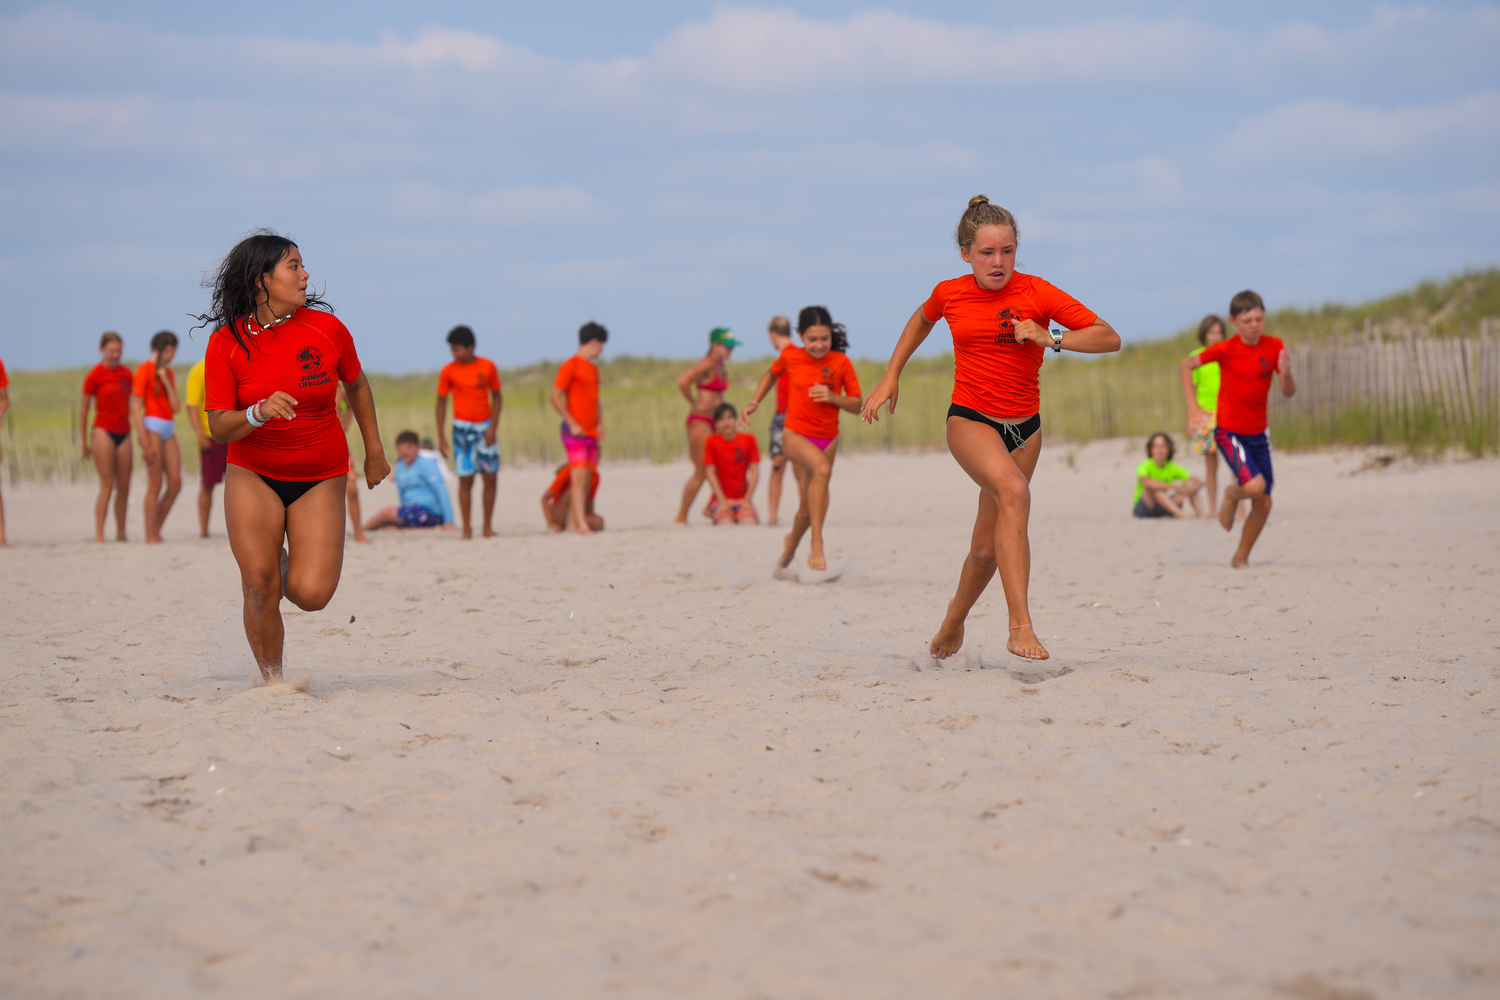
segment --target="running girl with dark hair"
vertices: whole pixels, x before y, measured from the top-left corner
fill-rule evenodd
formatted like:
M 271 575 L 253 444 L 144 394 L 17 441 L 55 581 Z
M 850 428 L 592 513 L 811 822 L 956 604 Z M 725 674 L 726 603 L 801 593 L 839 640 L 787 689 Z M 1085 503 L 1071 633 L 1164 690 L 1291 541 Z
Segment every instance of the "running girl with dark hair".
M 82 432 L 82 458 L 94 460 L 100 483 L 95 506 L 95 542 L 105 542 L 104 528 L 113 494 L 117 541 L 126 541 L 126 522 L 133 457 L 131 441 L 130 402 L 132 395 L 132 371 L 121 362 L 123 342 L 119 334 L 109 330 L 101 336 L 99 349 L 103 361 L 91 370 L 83 382 L 80 421 Z M 89 418 L 91 403 L 96 411 L 92 425 Z
M 715 412 L 723 402 L 729 383 L 726 365 L 734 349 L 739 343 L 728 328 L 716 327 L 709 333 L 709 348 L 706 356 L 679 377 L 676 385 L 692 407 L 685 422 L 690 455 L 694 468 L 684 487 L 679 510 L 674 523 L 687 524 L 690 509 L 706 480 L 707 473 L 704 461 L 704 445 L 715 432 Z
M 268 230 L 260 230 L 236 245 L 224 259 L 212 281 L 211 310 L 198 318 L 216 327 L 207 346 L 206 405 L 214 439 L 230 443 L 224 509 L 231 547 L 240 569 L 246 638 L 264 680 L 282 677 L 285 635 L 278 603 L 283 596 L 306 612 L 327 606 L 340 582 L 345 535 L 345 486 L 350 454 L 336 410 L 336 383 L 342 382 L 365 445 L 364 478 L 371 489 L 391 473 L 379 435 L 373 397 L 348 330 L 318 297 L 307 292 L 308 278 L 297 244 Z
M 840 411 L 859 412 L 861 391 L 854 368 L 846 356 L 848 337 L 842 324 L 835 323 L 825 306 L 808 306 L 799 313 L 798 332 L 804 346 L 787 349 L 760 380 L 752 400 L 745 406 L 743 419 L 748 420 L 770 388 L 773 379 L 786 378 L 789 382 L 789 407 L 785 424 L 784 451 L 798 471 L 800 503 L 791 531 L 785 536 L 783 552 L 777 564 L 780 570 L 789 566 L 804 534 L 811 530 L 812 539 L 808 567 L 819 572 L 827 568 L 822 530 L 829 505 L 829 484 L 838 449 Z
M 1030 659 L 1046 659 L 1049 655 L 1035 634 L 1028 606 L 1030 483 L 1040 453 L 1039 374 L 1045 348 L 1102 354 L 1118 350 L 1121 340 L 1112 327 L 1065 293 L 1041 279 L 1014 271 L 1019 230 L 1014 215 L 980 195 L 970 200 L 954 234 L 961 256 L 973 273 L 941 282 L 909 319 L 880 381 L 865 402 L 861 416 L 867 423 L 878 418 L 878 407 L 888 402 L 890 414 L 896 409 L 901 370 L 940 319 L 947 319 L 954 345 L 955 381 L 946 427 L 949 451 L 980 489 L 976 520 L 956 592 L 929 649 L 932 657 L 945 660 L 962 648 L 966 616 L 998 569 L 1010 618 L 1008 651 Z M 1052 320 L 1067 330 L 1048 332 Z
M 137 368 L 134 374 L 130 413 L 148 470 L 148 480 L 143 509 L 146 544 L 162 543 L 161 529 L 181 489 L 181 464 L 180 447 L 175 434 L 175 414 L 181 407 L 171 366 L 178 343 L 175 333 L 163 330 L 154 335 L 150 341 L 151 357 Z

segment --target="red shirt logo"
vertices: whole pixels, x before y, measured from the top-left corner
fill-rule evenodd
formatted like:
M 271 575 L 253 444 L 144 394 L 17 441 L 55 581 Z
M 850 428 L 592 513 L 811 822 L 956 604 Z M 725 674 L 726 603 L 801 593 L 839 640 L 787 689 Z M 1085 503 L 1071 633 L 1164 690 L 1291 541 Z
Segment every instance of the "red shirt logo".
M 1014 333 L 1015 323 L 1024 318 L 1019 311 L 1011 307 L 1007 306 L 1000 311 L 996 318 L 997 323 L 1000 328 L 1000 332 L 995 339 L 996 344 L 1016 344 Z
M 313 372 L 321 369 L 323 364 L 322 353 L 314 347 L 306 347 L 299 353 L 298 358 L 299 367 L 305 372 Z

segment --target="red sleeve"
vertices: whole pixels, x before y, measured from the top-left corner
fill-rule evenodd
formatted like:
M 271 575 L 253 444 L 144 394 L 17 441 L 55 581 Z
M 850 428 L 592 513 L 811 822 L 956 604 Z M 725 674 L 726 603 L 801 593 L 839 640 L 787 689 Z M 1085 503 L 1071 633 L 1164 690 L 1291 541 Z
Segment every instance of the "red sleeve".
M 574 370 L 574 358 L 570 358 L 560 366 L 558 373 L 554 381 L 554 386 L 565 391 L 569 389 L 574 379 L 573 368 Z
M 1202 350 L 1197 356 L 1202 364 L 1206 364 L 1223 360 L 1226 353 L 1228 340 L 1225 339 Z
M 946 282 L 942 282 L 935 287 L 929 298 L 922 307 L 924 317 L 930 323 L 935 323 L 943 317 L 946 300 L 945 288 Z
M 445 367 L 441 370 L 436 392 L 438 396 L 449 396 L 451 389 L 450 366 L 443 366 Z
M 205 412 L 238 409 L 237 393 L 229 345 L 237 346 L 229 334 L 221 330 L 212 335 L 205 353 Z
M 340 356 L 337 369 L 339 380 L 347 384 L 355 381 L 361 373 L 362 369 L 352 337 L 346 326 L 339 321 L 335 320 L 336 329 L 333 338 L 340 350 Z
M 716 432 L 705 441 L 703 454 L 705 466 L 711 466 L 717 468 L 720 458 L 718 449 L 715 445 L 719 437 Z
M 1038 297 L 1039 303 L 1050 321 L 1055 320 L 1061 325 L 1070 330 L 1081 329 L 1098 323 L 1098 316 L 1071 296 L 1051 284 L 1040 279 L 1035 279 L 1036 290 L 1041 293 Z
M 779 378 L 787 373 L 788 367 L 785 358 L 785 351 L 773 363 L 770 370 L 771 374 Z
M 749 456 L 749 460 L 751 464 L 760 463 L 761 457 L 756 438 L 752 435 L 747 434 L 743 437 L 748 438 Z
M 83 383 L 82 390 L 83 395 L 93 396 L 97 394 L 98 382 L 98 367 L 90 370 Z
M 496 366 L 491 362 L 488 363 L 489 371 L 489 387 L 491 391 L 500 391 L 502 387 Z
M 132 392 L 134 396 L 145 398 L 151 381 L 155 377 L 154 364 L 148 361 L 143 363 L 137 368 L 132 380 Z
M 862 396 L 861 388 L 853 365 L 846 356 L 842 356 L 842 379 L 845 390 L 844 395 Z M 846 391 L 851 389 L 852 392 Z

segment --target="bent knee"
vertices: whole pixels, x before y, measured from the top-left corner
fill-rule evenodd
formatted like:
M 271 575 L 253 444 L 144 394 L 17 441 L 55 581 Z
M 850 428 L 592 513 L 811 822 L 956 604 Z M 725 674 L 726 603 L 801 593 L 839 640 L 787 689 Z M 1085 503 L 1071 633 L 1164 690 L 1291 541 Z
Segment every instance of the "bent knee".
M 996 551 L 992 543 L 972 548 L 969 555 L 970 560 L 978 568 L 982 570 L 987 569 L 993 571 L 997 565 Z
M 300 590 L 289 584 L 287 599 L 302 611 L 313 612 L 323 610 L 331 600 L 335 589 L 320 589 L 310 592 Z

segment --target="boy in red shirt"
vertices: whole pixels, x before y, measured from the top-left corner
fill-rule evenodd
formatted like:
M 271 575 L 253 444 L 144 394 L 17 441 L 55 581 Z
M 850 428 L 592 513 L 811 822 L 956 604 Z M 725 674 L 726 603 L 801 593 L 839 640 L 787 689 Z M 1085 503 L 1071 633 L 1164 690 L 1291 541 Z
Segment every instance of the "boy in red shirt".
M 552 406 L 563 418 L 560 432 L 572 480 L 571 497 L 567 517 L 567 530 L 592 535 L 585 513 L 585 500 L 590 491 L 592 472 L 599 460 L 599 441 L 604 430 L 599 403 L 599 371 L 596 363 L 608 338 L 606 327 L 592 321 L 579 328 L 579 351 L 559 368 L 551 394 Z
M 1199 366 L 1217 361 L 1221 375 L 1214 441 L 1236 481 L 1226 489 L 1218 517 L 1226 533 L 1233 528 L 1240 501 L 1248 498 L 1252 503 L 1232 565 L 1242 569 L 1271 512 L 1274 477 L 1267 426 L 1267 401 L 1273 375 L 1279 376 L 1281 394 L 1290 398 L 1296 391 L 1288 354 L 1279 338 L 1264 336 L 1265 307 L 1260 296 L 1249 289 L 1232 297 L 1229 321 L 1238 334 L 1185 358 L 1179 368 L 1185 379 Z M 1189 401 L 1189 419 L 1197 427 L 1206 417 L 1195 401 Z
M 726 402 L 717 407 L 714 414 L 716 434 L 707 439 L 704 446 L 704 462 L 708 480 L 715 497 L 712 509 L 714 523 L 758 524 L 758 517 L 753 506 L 753 494 L 758 481 L 760 454 L 756 440 L 752 435 L 738 432 L 738 413 L 733 405 Z
M 768 481 L 768 525 L 778 524 L 779 505 L 786 460 L 784 452 L 784 432 L 786 416 L 789 403 L 790 379 L 782 377 L 774 377 L 777 394 L 776 408 L 770 426 L 768 451 L 771 461 L 771 469 Z M 777 315 L 771 320 L 768 327 L 768 334 L 774 354 L 779 358 L 793 345 L 789 319 L 785 316 Z
M 483 478 L 483 537 L 495 537 L 492 522 L 498 472 L 501 462 L 496 436 L 503 400 L 497 369 L 491 361 L 475 355 L 475 338 L 472 330 L 464 324 L 450 330 L 447 338 L 454 360 L 442 369 L 437 389 L 436 416 L 438 442 L 444 459 L 449 457 L 448 441 L 444 433 L 448 395 L 453 395 L 453 457 L 459 482 L 459 511 L 462 519 L 464 539 L 472 539 L 471 514 L 472 490 L 476 470 Z

